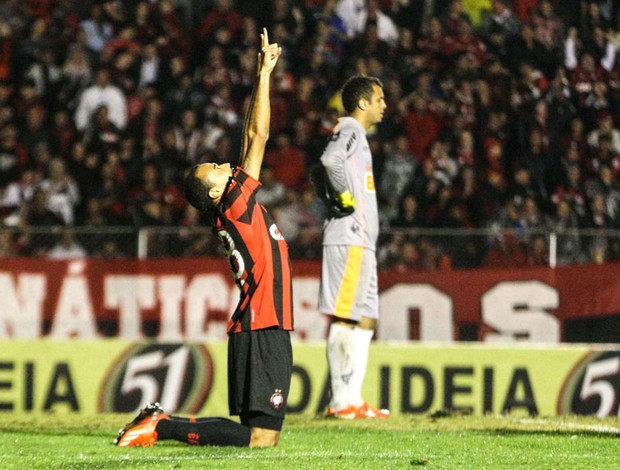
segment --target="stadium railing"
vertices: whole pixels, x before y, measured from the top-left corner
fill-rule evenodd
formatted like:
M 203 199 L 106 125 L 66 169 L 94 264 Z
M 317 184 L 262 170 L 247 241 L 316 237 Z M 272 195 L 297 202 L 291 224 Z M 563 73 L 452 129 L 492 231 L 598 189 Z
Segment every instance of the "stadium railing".
M 432 270 L 448 265 L 454 269 L 465 269 L 506 263 L 549 266 L 567 265 L 594 262 L 601 263 L 620 260 L 620 230 L 580 229 L 559 230 L 539 229 L 518 229 L 495 226 L 490 228 L 470 229 L 385 229 L 381 232 L 377 250 L 380 269 L 401 268 Z M 124 226 L 80 227 L 0 227 L 0 257 L 51 257 L 53 248 L 73 240 L 88 257 L 119 258 L 175 258 L 223 255 L 219 242 L 208 227 L 128 227 Z M 304 228 L 294 236 L 285 233 L 293 259 L 320 259 L 321 228 Z

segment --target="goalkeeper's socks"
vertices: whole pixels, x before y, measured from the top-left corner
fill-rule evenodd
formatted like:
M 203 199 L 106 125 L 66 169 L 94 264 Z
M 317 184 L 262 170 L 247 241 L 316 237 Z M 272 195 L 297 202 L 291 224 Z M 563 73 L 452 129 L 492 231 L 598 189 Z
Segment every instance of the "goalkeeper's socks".
M 158 440 L 172 439 L 194 445 L 234 446 L 241 447 L 249 447 L 251 432 L 249 428 L 234 421 L 229 419 L 216 417 L 212 418 L 197 418 L 199 419 L 176 417 L 170 417 L 170 419 L 161 420 L 158 424 L 156 430 L 158 436 Z
M 350 383 L 354 365 L 353 352 L 353 329 L 350 325 L 346 325 L 338 322 L 331 323 L 327 341 L 327 356 L 330 370 L 331 388 L 332 395 L 330 405 L 333 409 L 338 410 L 350 405 L 349 399 L 350 393 Z
M 357 326 L 353 329 L 352 344 L 352 349 L 353 365 L 349 391 L 349 403 L 358 406 L 364 403 L 362 396 L 362 387 L 366 372 L 370 345 L 374 334 L 374 330 L 364 329 Z

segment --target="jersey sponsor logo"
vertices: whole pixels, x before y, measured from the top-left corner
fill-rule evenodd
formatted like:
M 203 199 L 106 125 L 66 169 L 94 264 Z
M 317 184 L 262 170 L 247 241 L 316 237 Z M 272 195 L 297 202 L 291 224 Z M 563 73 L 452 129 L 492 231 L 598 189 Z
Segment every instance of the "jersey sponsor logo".
M 280 240 L 284 240 L 284 238 L 280 231 L 275 224 L 272 224 L 269 228 L 269 232 L 272 238 L 279 241 Z
M 371 193 L 377 192 L 376 191 L 374 177 L 373 172 L 368 170 L 365 174 L 365 188 L 366 192 Z

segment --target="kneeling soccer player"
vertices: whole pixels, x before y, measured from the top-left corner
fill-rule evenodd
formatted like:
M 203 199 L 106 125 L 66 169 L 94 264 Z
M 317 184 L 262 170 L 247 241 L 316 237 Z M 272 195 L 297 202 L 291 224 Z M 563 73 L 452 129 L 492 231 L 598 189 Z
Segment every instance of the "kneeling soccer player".
M 260 188 L 259 176 L 270 126 L 269 82 L 271 74 L 281 54 L 281 48 L 268 42 L 267 31 L 262 31 L 256 83 L 246 115 L 239 167 L 232 168 L 230 164 L 202 163 L 195 166 L 188 173 L 185 183 L 186 197 L 193 206 L 209 215 L 213 223 L 215 233 L 222 242 L 229 257 L 235 280 L 240 290 L 240 299 L 228 326 L 228 393 L 230 414 L 240 416 L 240 423 L 224 418 L 186 418 L 170 416 L 157 404 L 148 404 L 135 419 L 124 427 L 115 441 L 118 446 L 152 446 L 157 440 L 172 439 L 196 445 L 271 447 L 277 445 L 285 415 L 292 371 L 292 351 L 290 332 L 293 328 L 292 286 L 291 265 L 287 244 L 271 217 L 256 200 L 256 194 Z

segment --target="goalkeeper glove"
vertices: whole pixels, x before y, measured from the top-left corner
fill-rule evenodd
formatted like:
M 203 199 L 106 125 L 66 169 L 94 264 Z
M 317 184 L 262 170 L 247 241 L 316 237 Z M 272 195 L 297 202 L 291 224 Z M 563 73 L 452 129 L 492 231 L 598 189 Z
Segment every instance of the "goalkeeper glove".
M 355 200 L 353 196 L 350 191 L 347 190 L 342 193 L 334 195 L 334 201 L 339 210 L 346 215 L 352 214 L 355 210 Z

